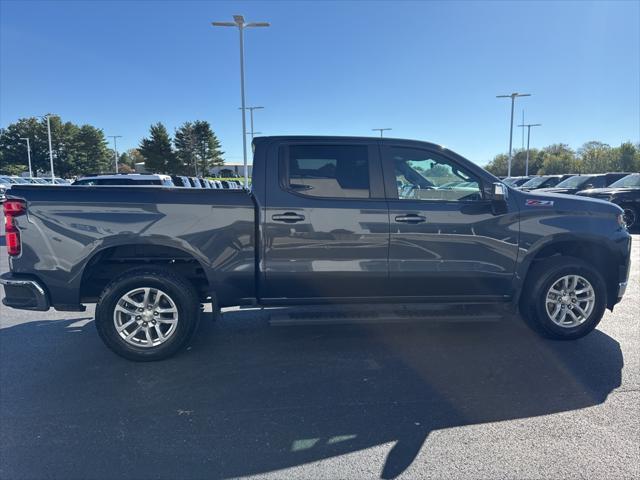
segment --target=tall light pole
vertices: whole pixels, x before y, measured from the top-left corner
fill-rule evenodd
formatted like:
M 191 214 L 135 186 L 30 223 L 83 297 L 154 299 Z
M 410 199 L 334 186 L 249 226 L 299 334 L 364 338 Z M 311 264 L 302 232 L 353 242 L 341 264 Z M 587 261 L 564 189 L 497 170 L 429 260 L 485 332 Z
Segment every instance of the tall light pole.
M 52 142 L 50 122 L 50 117 L 59 117 L 56 115 L 47 114 L 45 116 L 47 121 L 48 139 L 49 153 L 50 161 L 51 179 L 53 184 L 55 183 L 54 178 L 55 180 L 54 169 L 53 157 L 52 148 Z
M 254 127 L 253 114 L 254 110 L 259 109 L 264 109 L 264 107 L 262 106 L 251 106 L 249 107 L 245 107 L 245 109 L 250 111 L 250 132 L 248 133 L 251 137 L 253 139 L 255 134 L 259 134 L 262 132 L 254 132 Z M 240 110 L 243 107 L 239 107 Z
M 20 138 L 21 140 L 25 140 L 27 145 L 28 160 L 29 176 L 32 177 L 33 177 L 31 161 L 31 157 L 30 140 L 29 138 Z
M 521 150 L 524 150 L 524 126 L 522 127 L 521 136 Z M 525 123 L 525 118 L 524 109 L 522 109 L 522 125 L 526 124 Z
M 537 127 L 543 125 L 541 124 L 522 124 L 517 126 L 522 127 L 522 128 L 527 127 L 527 146 L 526 155 L 525 172 L 525 176 L 528 176 L 529 165 L 530 147 L 530 132 L 532 127 Z
M 383 138 L 383 132 L 386 131 L 392 130 L 392 128 L 373 128 L 372 131 L 379 131 L 380 133 L 380 137 Z
M 520 97 L 531 96 L 531 94 L 523 94 L 515 92 L 508 95 L 499 95 L 495 98 L 511 98 L 511 105 L 510 128 L 509 148 L 508 163 L 508 176 L 511 176 L 512 154 L 513 127 L 514 106 L 515 102 L 515 98 Z
M 248 168 L 247 164 L 246 127 L 245 95 L 244 82 L 244 29 L 254 27 L 267 27 L 271 25 L 267 22 L 252 22 L 246 23 L 244 17 L 241 15 L 233 15 L 234 22 L 212 22 L 213 27 L 237 27 L 239 31 L 240 57 L 240 72 L 241 94 L 242 125 L 243 133 L 243 149 L 244 171 L 244 185 L 248 190 Z
M 114 146 L 114 152 L 115 172 L 116 174 L 119 173 L 118 168 L 118 163 L 117 142 L 117 138 L 122 138 L 122 136 L 120 135 L 110 135 L 109 138 L 113 138 Z

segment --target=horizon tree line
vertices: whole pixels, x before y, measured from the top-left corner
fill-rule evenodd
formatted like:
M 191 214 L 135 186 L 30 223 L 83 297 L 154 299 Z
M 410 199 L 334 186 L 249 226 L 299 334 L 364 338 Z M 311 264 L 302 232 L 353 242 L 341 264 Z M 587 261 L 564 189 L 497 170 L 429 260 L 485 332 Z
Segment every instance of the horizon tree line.
M 529 155 L 529 175 L 536 175 L 567 174 L 571 173 L 580 174 L 614 172 L 640 172 L 640 145 L 627 141 L 616 147 L 597 141 L 588 141 L 576 150 L 571 149 L 569 145 L 560 143 L 550 145 L 541 149 L 531 148 Z M 508 169 L 508 155 L 503 153 L 495 156 L 484 168 L 497 176 L 506 176 Z M 524 176 L 526 169 L 526 150 L 514 150 L 512 161 L 512 176 Z
M 141 140 L 139 146 L 118 154 L 119 173 L 135 172 L 136 163 L 144 162 L 148 172 L 195 176 L 207 175 L 211 167 L 224 165 L 224 153 L 217 137 L 207 120 L 186 121 L 175 130 L 173 139 L 162 122 L 151 124 L 148 135 Z M 543 148 L 530 150 L 529 173 L 533 175 L 551 174 L 619 172 L 640 172 L 640 144 L 627 141 L 616 147 L 597 141 L 588 141 L 575 151 L 564 143 L 553 144 Z M 113 150 L 109 146 L 103 130 L 88 124 L 78 125 L 68 121 L 64 122 L 58 117 L 51 117 L 52 147 L 56 176 L 68 177 L 96 173 L 113 173 L 115 167 Z M 0 174 L 17 175 L 28 171 L 26 143 L 21 138 L 30 138 L 32 168 L 35 175 L 41 175 L 49 171 L 49 152 L 46 119 L 28 116 L 0 129 Z M 501 176 L 506 175 L 508 158 L 506 154 L 502 153 L 495 156 L 485 167 L 491 173 Z M 525 173 L 526 150 L 515 150 L 512 161 L 512 175 L 519 176 Z
M 142 139 L 138 148 L 132 148 L 118 154 L 118 173 L 134 173 L 136 163 L 144 162 L 147 170 L 154 173 L 164 173 L 178 175 L 207 175 L 210 167 L 225 164 L 220 143 L 207 120 L 186 121 L 175 130 L 175 138 L 171 138 L 165 126 L 159 122 L 150 127 L 149 136 Z M 52 116 L 50 120 L 55 176 L 70 177 L 89 174 L 115 173 L 115 151 L 110 148 L 103 130 L 88 124 L 80 125 Z M 42 176 L 50 171 L 49 149 L 46 119 L 28 116 L 0 129 L 0 174 L 17 175 L 28 172 L 27 145 L 23 138 L 30 138 L 32 169 L 34 176 Z

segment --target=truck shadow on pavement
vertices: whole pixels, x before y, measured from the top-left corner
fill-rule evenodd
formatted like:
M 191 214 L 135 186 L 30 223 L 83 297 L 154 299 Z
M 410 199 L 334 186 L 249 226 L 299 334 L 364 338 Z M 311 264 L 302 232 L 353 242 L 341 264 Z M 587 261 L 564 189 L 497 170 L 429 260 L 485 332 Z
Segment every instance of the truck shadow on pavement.
M 204 318 L 198 335 L 188 350 L 168 361 L 144 364 L 127 362 L 108 351 L 99 341 L 92 321 L 35 321 L 0 330 L 1 395 L 0 474 L 2 478 L 224 478 L 272 472 L 378 446 L 386 454 L 379 464 L 358 466 L 358 477 L 395 478 L 409 468 L 433 430 L 559 413 L 601 404 L 620 383 L 623 360 L 619 344 L 599 330 L 576 342 L 553 342 L 540 339 L 517 320 L 486 324 L 423 324 L 270 328 L 263 315 L 238 311 L 215 323 Z M 275 476 L 297 476 L 283 472 Z

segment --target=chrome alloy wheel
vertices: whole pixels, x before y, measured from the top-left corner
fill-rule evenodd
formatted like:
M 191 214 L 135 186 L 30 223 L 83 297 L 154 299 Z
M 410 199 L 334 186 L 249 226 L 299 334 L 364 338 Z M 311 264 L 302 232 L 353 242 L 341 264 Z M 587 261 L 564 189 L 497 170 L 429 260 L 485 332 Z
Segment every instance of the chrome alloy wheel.
M 595 304 L 595 292 L 590 282 L 583 277 L 578 275 L 566 275 L 557 280 L 549 289 L 546 296 L 546 311 L 549 318 L 557 325 L 564 328 L 571 328 L 582 324 L 588 319 L 594 308 Z
M 114 310 L 113 319 L 116 330 L 121 338 L 130 345 L 147 348 L 156 347 L 164 343 L 174 335 L 178 321 L 178 310 L 174 301 L 169 295 L 159 289 L 145 287 L 131 290 L 122 296 L 118 301 Z

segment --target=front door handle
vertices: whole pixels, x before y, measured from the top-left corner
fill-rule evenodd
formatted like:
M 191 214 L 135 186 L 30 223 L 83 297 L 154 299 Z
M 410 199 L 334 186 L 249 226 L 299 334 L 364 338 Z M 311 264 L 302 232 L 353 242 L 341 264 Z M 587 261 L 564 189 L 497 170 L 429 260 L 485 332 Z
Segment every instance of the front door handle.
M 293 212 L 286 212 L 282 214 L 276 214 L 272 216 L 272 220 L 275 221 L 289 223 L 294 223 L 306 220 L 305 219 L 305 215 L 297 214 Z
M 396 222 L 409 223 L 422 223 L 426 221 L 426 217 L 422 216 L 423 215 L 411 214 L 406 214 L 408 215 L 404 215 L 396 216 L 395 219 Z

